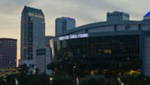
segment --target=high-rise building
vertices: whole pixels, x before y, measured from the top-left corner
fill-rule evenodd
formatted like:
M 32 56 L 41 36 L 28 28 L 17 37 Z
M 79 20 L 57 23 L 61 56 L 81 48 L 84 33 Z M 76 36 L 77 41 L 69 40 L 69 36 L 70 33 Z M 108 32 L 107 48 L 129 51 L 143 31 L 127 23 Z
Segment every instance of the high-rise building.
M 75 20 L 75 19 L 67 17 L 60 17 L 62 18 L 57 18 L 56 21 L 56 27 L 55 25 L 56 29 L 55 34 L 57 36 L 63 33 L 68 30 L 75 28 L 76 23 Z
M 15 68 L 16 66 L 16 59 L 17 55 L 16 57 L 17 51 L 17 40 L 16 39 L 6 38 L 0 38 L 0 69 L 9 68 Z
M 22 12 L 21 21 L 21 57 L 20 64 L 24 64 L 23 63 L 27 64 L 28 67 L 32 69 L 33 68 L 38 68 L 40 69 L 37 64 L 43 61 L 37 61 L 38 59 L 36 58 L 38 58 L 37 54 L 41 54 L 37 52 L 41 52 L 38 50 L 45 49 L 45 22 L 44 15 L 42 11 L 43 10 L 38 9 L 25 6 Z M 43 53 L 43 50 L 42 51 Z

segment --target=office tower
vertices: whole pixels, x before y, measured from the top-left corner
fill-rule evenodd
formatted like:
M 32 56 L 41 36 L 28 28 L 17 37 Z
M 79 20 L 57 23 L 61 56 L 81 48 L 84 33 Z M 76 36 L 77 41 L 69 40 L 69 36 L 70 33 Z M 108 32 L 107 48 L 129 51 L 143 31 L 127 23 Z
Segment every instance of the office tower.
M 9 68 L 15 68 L 16 66 L 16 59 L 17 55 L 16 57 L 17 51 L 17 40 L 16 39 L 6 38 L 0 38 L 0 69 Z
M 75 22 L 76 24 L 75 19 L 67 17 L 60 17 L 62 18 L 57 18 L 55 24 L 56 22 L 55 26 L 56 24 L 55 28 L 56 27 L 55 35 L 57 36 L 60 35 L 66 31 L 70 30 L 71 29 L 75 28 Z
M 45 22 L 44 15 L 42 11 L 43 10 L 38 9 L 25 6 L 22 12 L 21 21 L 21 57 L 20 64 L 25 64 L 23 63 L 27 64 L 28 67 L 32 69 L 31 70 L 35 68 L 39 68 L 40 69 L 37 64 L 42 62 L 44 61 L 36 61 L 39 59 L 37 59 L 39 54 L 42 55 L 38 52 L 43 52 L 43 49 L 45 49 Z

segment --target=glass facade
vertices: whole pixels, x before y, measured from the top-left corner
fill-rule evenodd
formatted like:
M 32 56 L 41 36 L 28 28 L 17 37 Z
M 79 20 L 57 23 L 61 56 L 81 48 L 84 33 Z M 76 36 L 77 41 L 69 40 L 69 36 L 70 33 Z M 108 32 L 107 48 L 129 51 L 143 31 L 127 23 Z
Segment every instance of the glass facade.
M 116 35 L 114 36 L 103 36 L 93 37 L 83 38 L 73 39 L 63 40 L 59 40 L 54 43 L 55 45 L 55 58 L 56 62 L 62 62 L 62 65 L 66 63 L 68 63 L 79 64 L 79 66 L 81 69 L 81 71 L 90 71 L 95 70 L 99 71 L 104 70 L 129 70 L 133 69 L 136 70 L 140 69 L 141 65 L 140 54 L 140 36 L 138 35 Z
M 21 60 L 31 60 L 35 59 L 36 55 L 36 50 L 41 48 L 45 47 L 45 22 L 44 15 L 42 11 L 43 10 L 38 9 L 25 6 L 22 12 L 21 21 Z
M 29 60 L 33 58 L 32 56 L 33 56 L 32 52 L 33 54 L 33 22 L 29 16 L 28 23 L 28 58 Z
M 60 17 L 62 18 L 57 18 L 56 21 L 56 31 L 55 35 L 57 36 L 67 31 L 68 30 L 75 28 L 75 19 L 66 17 Z
M 25 63 L 29 67 L 29 71 L 33 71 L 34 73 L 34 67 L 38 68 L 40 69 L 45 67 L 37 67 L 42 63 L 44 66 L 45 60 L 43 63 L 42 59 L 40 62 L 40 60 L 37 54 L 37 50 L 43 48 L 45 48 L 45 20 L 44 15 L 41 9 L 34 8 L 25 6 L 22 12 L 21 17 L 21 58 L 19 64 L 21 65 Z M 42 72 L 41 70 L 40 72 Z
M 0 69 L 15 68 L 16 66 L 17 51 L 17 40 L 16 39 L 6 38 L 0 38 Z

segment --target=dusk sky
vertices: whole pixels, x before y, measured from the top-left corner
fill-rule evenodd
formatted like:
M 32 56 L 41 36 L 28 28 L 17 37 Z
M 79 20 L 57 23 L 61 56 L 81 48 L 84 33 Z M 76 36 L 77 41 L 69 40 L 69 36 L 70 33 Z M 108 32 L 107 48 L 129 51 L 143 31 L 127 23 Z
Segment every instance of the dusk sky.
M 18 39 L 18 58 L 20 55 L 20 51 L 19 53 L 20 47 L 20 27 L 21 13 L 25 5 L 40 9 L 42 9 L 43 13 L 45 14 L 46 30 L 46 35 L 54 35 L 55 25 L 55 19 L 58 17 L 71 17 L 76 19 L 77 26 L 83 25 L 85 24 L 97 22 L 106 20 L 106 14 L 107 12 L 116 11 L 121 11 L 126 12 L 130 14 L 130 19 L 139 20 L 143 19 L 143 15 L 145 15 L 149 10 L 150 12 L 150 5 L 149 7 L 150 0 L 0 0 L 0 38 L 4 38 L 2 37 L 9 38 L 14 38 Z

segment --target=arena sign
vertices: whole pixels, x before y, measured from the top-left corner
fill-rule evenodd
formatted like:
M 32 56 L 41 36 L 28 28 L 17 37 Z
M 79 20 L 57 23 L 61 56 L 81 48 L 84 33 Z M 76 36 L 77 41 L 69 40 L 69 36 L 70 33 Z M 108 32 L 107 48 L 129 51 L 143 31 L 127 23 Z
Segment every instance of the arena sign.
M 88 36 L 87 32 L 86 34 L 82 34 L 72 35 L 68 35 L 59 37 L 59 40 L 63 40 L 72 39 L 80 38 L 84 38 L 88 37 Z

